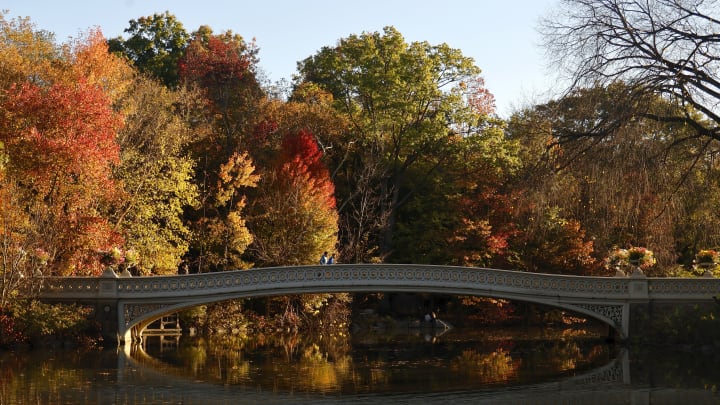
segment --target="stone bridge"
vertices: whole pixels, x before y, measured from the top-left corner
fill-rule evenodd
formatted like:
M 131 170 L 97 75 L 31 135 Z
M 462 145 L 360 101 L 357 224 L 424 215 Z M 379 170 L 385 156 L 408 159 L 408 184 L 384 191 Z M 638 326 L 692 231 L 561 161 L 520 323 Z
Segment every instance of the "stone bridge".
M 642 325 L 658 306 L 699 305 L 715 305 L 715 297 L 720 296 L 720 278 L 648 278 L 643 276 L 619 277 L 588 277 L 544 274 L 481 268 L 403 264 L 339 264 L 320 266 L 280 267 L 175 276 L 119 277 L 110 270 L 100 277 L 45 278 L 40 298 L 49 302 L 72 302 L 94 305 L 105 338 L 127 344 L 140 339 L 143 331 L 149 324 L 163 316 L 199 305 L 239 298 L 334 292 L 413 292 L 479 296 L 542 304 L 598 319 L 613 328 L 622 340 L 642 332 Z

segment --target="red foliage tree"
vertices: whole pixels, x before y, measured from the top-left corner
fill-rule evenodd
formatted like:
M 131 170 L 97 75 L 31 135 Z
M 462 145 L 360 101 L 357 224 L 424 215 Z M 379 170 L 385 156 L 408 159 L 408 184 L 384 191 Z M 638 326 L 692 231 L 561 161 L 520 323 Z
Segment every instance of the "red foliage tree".
M 73 85 L 57 84 L 44 88 L 31 84 L 15 86 L 8 90 L 0 107 L 0 139 L 8 156 L 7 179 L 19 183 L 25 196 L 22 207 L 13 207 L 27 213 L 34 222 L 37 240 L 35 245 L 52 254 L 51 267 L 62 274 L 98 272 L 96 251 L 121 242 L 120 236 L 113 230 L 101 213 L 102 205 L 118 196 L 118 189 L 112 179 L 111 165 L 119 161 L 119 148 L 115 141 L 115 132 L 121 124 L 119 116 L 112 110 L 110 101 L 98 87 L 88 85 L 81 81 Z
M 184 83 L 196 85 L 203 91 L 210 106 L 209 117 L 213 119 L 218 119 L 217 128 L 225 137 L 226 141 L 230 142 L 242 132 L 250 108 L 259 98 L 262 92 L 255 78 L 253 67 L 256 62 L 255 55 L 257 51 L 253 44 L 247 45 L 240 37 L 227 34 L 222 36 L 214 35 L 203 37 L 199 36 L 191 41 L 179 63 L 179 71 L 181 79 Z
M 247 55 L 243 53 L 243 49 L 236 43 L 226 41 L 216 36 L 211 36 L 205 41 L 196 39 L 191 42 L 179 64 L 180 75 L 185 79 L 195 81 L 205 88 L 210 89 L 242 80 L 248 72 L 252 59 Z
M 291 180 L 302 177 L 303 172 L 307 172 L 308 176 L 315 191 L 325 202 L 325 207 L 333 209 L 336 207 L 335 190 L 334 184 L 331 180 L 329 171 L 322 161 L 322 154 L 313 135 L 308 130 L 302 130 L 296 135 L 287 134 L 282 142 L 282 151 L 280 157 L 280 161 L 284 163 L 277 166 L 279 169 L 285 172 L 283 177 Z
M 250 225 L 255 237 L 252 249 L 257 263 L 264 266 L 315 264 L 321 252 L 333 250 L 337 242 L 338 218 L 335 206 L 334 187 L 327 169 L 321 161 L 321 154 L 312 134 L 307 130 L 296 133 L 288 133 L 281 142 L 282 148 L 270 170 L 263 174 L 257 197 L 252 200 Z

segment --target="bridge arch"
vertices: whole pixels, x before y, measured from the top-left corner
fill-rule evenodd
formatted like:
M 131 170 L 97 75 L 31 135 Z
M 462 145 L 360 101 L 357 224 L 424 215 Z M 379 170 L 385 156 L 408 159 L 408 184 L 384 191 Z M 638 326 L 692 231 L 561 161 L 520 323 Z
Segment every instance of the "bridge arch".
M 127 303 L 123 309 L 127 317 L 123 340 L 139 341 L 145 329 L 150 325 L 164 316 L 197 306 L 243 298 L 255 298 L 312 293 L 343 293 L 406 292 L 440 294 L 464 295 L 500 299 L 538 304 L 570 311 L 580 315 L 584 315 L 599 320 L 615 330 L 623 338 L 622 325 L 622 312 L 625 308 L 623 304 L 610 305 L 604 304 L 602 306 L 579 303 L 573 304 L 532 297 L 525 295 L 472 289 L 464 292 L 455 290 L 451 292 L 441 288 L 429 288 L 425 286 L 416 286 L 408 285 L 401 288 L 391 288 L 387 287 L 370 289 L 342 287 L 329 288 L 321 285 L 315 285 L 296 290 L 285 290 L 281 293 L 274 291 L 250 292 L 240 292 L 215 296 L 196 297 L 173 303 L 169 302 L 161 305 L 154 305 Z

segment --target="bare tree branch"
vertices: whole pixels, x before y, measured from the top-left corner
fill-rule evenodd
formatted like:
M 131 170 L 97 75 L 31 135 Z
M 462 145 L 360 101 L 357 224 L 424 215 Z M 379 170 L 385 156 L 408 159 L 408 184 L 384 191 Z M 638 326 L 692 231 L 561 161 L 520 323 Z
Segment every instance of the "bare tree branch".
M 544 35 L 546 47 L 554 63 L 564 69 L 571 80 L 571 90 L 586 86 L 605 85 L 615 82 L 624 82 L 635 91 L 660 95 L 678 104 L 687 114 L 679 116 L 654 117 L 662 121 L 685 123 L 697 128 L 701 135 L 720 140 L 720 17 L 720 5 L 717 0 L 561 0 L 562 8 L 559 14 L 544 21 L 541 30 Z M 701 113 L 693 115 L 692 110 Z

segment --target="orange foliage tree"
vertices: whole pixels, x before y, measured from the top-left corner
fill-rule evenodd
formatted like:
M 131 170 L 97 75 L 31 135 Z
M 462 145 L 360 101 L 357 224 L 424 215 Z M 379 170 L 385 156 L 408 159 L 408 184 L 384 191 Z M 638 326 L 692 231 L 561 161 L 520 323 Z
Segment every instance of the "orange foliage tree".
M 256 186 L 259 178 L 254 172 L 255 168 L 250 157 L 245 153 L 235 153 L 220 169 L 214 195 L 207 203 L 205 214 L 197 221 L 196 228 L 200 233 L 200 237 L 195 246 L 196 251 L 192 252 L 196 261 L 192 264 L 200 271 L 207 270 L 234 270 L 250 266 L 241 259 L 246 249 L 253 239 L 247 227 L 243 213 L 246 203 L 246 199 L 242 189 Z
M 11 87 L 4 95 L 0 108 L 0 141 L 4 146 L 6 165 L 5 181 L 15 185 L 17 193 L 22 193 L 23 198 L 5 202 L 11 206 L 4 206 L 19 215 L 25 215 L 32 224 L 28 231 L 33 233 L 30 245 L 49 253 L 49 268 L 57 274 L 97 274 L 99 270 L 96 251 L 121 243 L 121 236 L 111 228 L 101 213 L 103 206 L 118 196 L 118 189 L 111 175 L 111 165 L 118 162 L 119 150 L 114 138 L 115 132 L 121 125 L 119 117 L 111 108 L 108 98 L 97 88 L 81 81 L 73 85 L 56 84 L 45 88 L 28 83 Z

